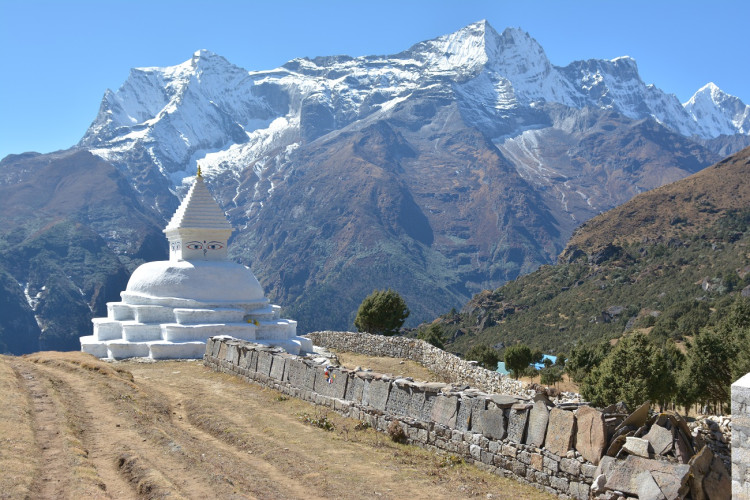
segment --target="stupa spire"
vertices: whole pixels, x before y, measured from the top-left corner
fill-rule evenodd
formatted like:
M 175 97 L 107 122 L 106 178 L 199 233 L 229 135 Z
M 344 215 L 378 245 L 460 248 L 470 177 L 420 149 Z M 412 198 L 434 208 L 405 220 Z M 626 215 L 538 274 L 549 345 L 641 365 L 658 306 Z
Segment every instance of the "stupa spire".
M 208 190 L 199 167 L 193 184 L 164 231 L 170 243 L 170 260 L 226 260 L 228 240 L 233 230 L 225 215 L 214 198 Z

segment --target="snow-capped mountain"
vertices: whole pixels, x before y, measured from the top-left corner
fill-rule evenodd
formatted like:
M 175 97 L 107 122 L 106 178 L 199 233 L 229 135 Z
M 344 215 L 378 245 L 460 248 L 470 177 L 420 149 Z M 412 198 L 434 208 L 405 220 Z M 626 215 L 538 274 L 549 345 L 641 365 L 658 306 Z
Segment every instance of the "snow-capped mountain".
M 609 60 L 574 61 L 563 68 L 550 63 L 542 47 L 527 33 L 512 27 L 498 33 L 484 20 L 447 35 L 419 43 L 396 55 L 353 57 L 343 56 L 295 59 L 280 68 L 268 71 L 246 71 L 205 50 L 197 51 L 190 60 L 174 67 L 134 69 L 119 91 L 105 93 L 100 112 L 79 145 L 108 160 L 137 177 L 136 188 L 166 215 L 174 205 L 157 194 L 180 187 L 180 180 L 194 172 L 199 159 L 208 175 L 238 173 L 250 165 L 259 179 L 248 215 L 263 205 L 289 154 L 301 145 L 355 123 L 384 119 L 398 103 L 424 95 L 439 96 L 456 102 L 463 118 L 507 151 L 524 148 L 531 130 L 556 128 L 545 105 L 559 104 L 578 111 L 588 107 L 620 113 L 631 120 L 653 119 L 682 136 L 710 140 L 720 135 L 749 135 L 750 107 L 709 84 L 682 106 L 675 96 L 641 81 L 635 61 L 627 56 Z M 527 162 L 515 163 L 520 173 L 530 182 L 545 184 L 543 170 L 556 170 L 536 154 L 533 168 Z M 606 196 L 595 208 L 604 209 L 623 200 Z M 640 190 L 656 186 L 643 185 Z
M 704 138 L 712 138 L 721 135 L 750 134 L 750 106 L 746 105 L 738 98 L 725 93 L 712 82 L 699 89 L 683 106 L 692 118 L 698 131 L 697 135 Z
M 287 307 L 285 314 L 299 320 L 300 330 L 350 328 L 359 302 L 374 288 L 397 288 L 412 309 L 412 325 L 463 304 L 472 294 L 554 261 L 575 227 L 594 215 L 625 202 L 638 193 L 683 178 L 720 159 L 716 152 L 730 153 L 750 144 L 747 105 L 709 85 L 683 106 L 676 97 L 642 81 L 633 58 L 575 61 L 563 67 L 552 64 L 539 44 L 521 29 L 509 28 L 499 33 L 483 20 L 389 56 L 297 58 L 274 70 L 247 71 L 206 50 L 197 51 L 190 60 L 172 67 L 133 69 L 120 89 L 105 93 L 98 115 L 77 147 L 103 159 L 102 176 L 112 176 L 106 165 L 118 170 L 117 192 L 147 217 L 169 219 L 199 161 L 210 188 L 238 230 L 230 248 L 236 258 L 250 265 L 274 301 Z M 83 220 L 78 209 L 68 215 L 92 230 L 123 260 L 134 234 L 121 230 L 122 217 L 96 208 Z M 13 193 L 14 185 L 34 186 L 22 157 L 7 160 L 0 183 Z M 152 226 L 141 244 L 138 259 L 158 252 Z M 16 281 L 38 290 L 49 283 L 18 271 Z M 42 227 L 44 223 L 24 221 L 14 229 Z M 61 197 L 75 184 L 61 182 L 56 192 Z
M 313 169 L 329 169 L 317 182 L 343 182 L 329 176 L 338 160 L 319 153 L 322 146 L 348 160 L 340 174 L 362 179 L 358 161 L 363 159 L 380 167 L 392 161 L 404 172 L 401 181 L 433 234 L 448 212 L 468 209 L 436 203 L 436 194 L 451 184 L 473 192 L 482 186 L 472 180 L 472 159 L 439 178 L 432 175 L 456 160 L 450 149 L 466 128 L 479 132 L 486 143 L 473 145 L 512 169 L 518 202 L 536 204 L 537 218 L 518 206 L 515 213 L 538 231 L 544 218 L 554 224 L 524 243 L 511 237 L 508 246 L 524 248 L 513 265 L 496 253 L 510 228 L 501 225 L 495 242 L 461 243 L 449 223 L 433 239 L 434 262 L 449 257 L 455 270 L 471 251 L 487 252 L 488 264 L 476 263 L 457 273 L 461 286 L 451 288 L 447 301 L 460 302 L 478 288 L 491 286 L 555 257 L 574 227 L 596 214 L 628 200 L 637 193 L 683 177 L 718 159 L 689 138 L 701 139 L 704 146 L 719 134 L 743 136 L 733 146 L 746 142 L 748 108 L 737 98 L 703 90 L 683 106 L 676 97 L 641 81 L 635 61 L 628 56 L 609 60 L 575 61 L 563 67 L 552 64 L 537 41 L 519 28 L 507 28 L 500 34 L 484 20 L 447 35 L 419 43 L 398 54 L 384 56 L 299 58 L 271 71 L 245 71 L 210 51 L 197 51 L 190 60 L 173 67 L 134 69 L 119 91 L 105 93 L 100 112 L 79 145 L 112 163 L 128 174 L 144 202 L 168 218 L 182 189 L 181 180 L 193 174 L 199 161 L 235 225 L 242 228 L 237 238 L 243 252 L 281 252 L 289 242 L 278 241 L 259 224 L 283 225 L 275 215 L 286 210 L 278 204 L 297 204 L 299 177 Z M 268 265 L 255 263 L 262 280 L 271 281 L 278 300 L 296 301 L 288 274 L 280 275 Z M 306 278 L 301 294 L 323 281 L 322 268 L 294 261 Z M 377 159 L 361 157 L 363 149 L 346 150 L 352 138 L 379 143 Z M 290 218 L 310 219 L 316 208 L 288 213 Z M 304 195 L 314 198 L 326 189 L 310 183 Z M 330 262 L 331 249 L 321 251 L 320 260 Z M 460 206 L 460 195 L 444 194 Z M 333 230 L 336 234 L 347 225 L 343 220 Z M 432 165 L 432 171 L 422 171 L 425 161 Z M 499 264 L 505 271 L 490 271 Z

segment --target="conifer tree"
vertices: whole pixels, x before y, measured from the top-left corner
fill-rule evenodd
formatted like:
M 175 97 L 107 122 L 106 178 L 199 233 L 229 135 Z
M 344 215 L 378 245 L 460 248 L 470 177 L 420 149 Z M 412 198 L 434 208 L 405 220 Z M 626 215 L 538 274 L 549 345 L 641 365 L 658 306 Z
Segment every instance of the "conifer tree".
M 410 313 L 406 303 L 398 293 L 392 290 L 375 290 L 363 300 L 359 307 L 354 323 L 358 331 L 389 336 L 397 333 Z

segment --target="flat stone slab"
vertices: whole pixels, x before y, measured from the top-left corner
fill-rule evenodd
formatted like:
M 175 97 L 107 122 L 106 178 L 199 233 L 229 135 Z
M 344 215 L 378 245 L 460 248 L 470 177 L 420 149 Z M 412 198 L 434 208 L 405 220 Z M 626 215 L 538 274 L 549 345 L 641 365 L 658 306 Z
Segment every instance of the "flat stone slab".
M 492 439 L 500 440 L 504 438 L 506 434 L 505 424 L 505 419 L 503 411 L 499 409 L 488 409 L 477 412 L 477 427 L 476 432 L 481 432 L 486 437 Z
M 644 471 L 636 475 L 636 481 L 638 485 L 638 496 L 639 500 L 666 500 L 666 497 L 662 491 L 658 484 L 649 471 Z
M 504 409 L 512 407 L 514 404 L 519 403 L 519 399 L 512 396 L 499 394 L 494 394 L 490 396 L 490 400 L 499 408 Z
M 649 401 L 644 403 L 626 418 L 615 430 L 615 436 L 622 429 L 629 426 L 637 429 L 644 425 L 648 419 L 651 405 Z
M 631 455 L 615 466 L 605 485 L 607 490 L 620 491 L 633 496 L 639 495 L 639 474 L 648 471 L 665 498 L 669 500 L 679 498 L 681 491 L 685 491 L 691 467 L 685 464 L 675 464 L 665 461 L 651 460 Z
M 562 410 L 557 408 L 551 408 L 549 415 L 549 419 L 545 447 L 550 451 L 561 457 L 565 456 L 568 450 L 572 448 L 573 441 L 576 423 L 575 416 L 571 411 Z
M 473 430 L 476 432 L 481 432 L 474 429 L 475 423 L 474 421 L 477 411 L 485 409 L 485 400 L 480 398 L 467 395 L 463 395 L 460 400 L 460 404 L 457 417 L 456 418 L 456 429 L 464 431 Z
M 604 416 L 600 411 L 588 406 L 583 406 L 578 409 L 576 413 L 577 426 L 576 441 L 575 445 L 578 452 L 588 461 L 596 465 L 598 465 L 607 447 L 607 431 Z
M 409 387 L 403 384 L 398 384 L 394 381 L 389 393 L 386 406 L 386 411 L 399 416 L 408 416 L 409 412 L 409 406 L 411 402 L 412 395 Z
M 365 385 L 363 392 L 363 398 L 368 405 L 382 411 L 385 411 L 390 389 L 390 382 L 382 379 L 374 378 Z
M 635 455 L 640 457 L 649 458 L 649 443 L 647 440 L 635 437 L 626 437 L 626 441 L 624 445 L 623 444 L 623 449 L 631 455 Z

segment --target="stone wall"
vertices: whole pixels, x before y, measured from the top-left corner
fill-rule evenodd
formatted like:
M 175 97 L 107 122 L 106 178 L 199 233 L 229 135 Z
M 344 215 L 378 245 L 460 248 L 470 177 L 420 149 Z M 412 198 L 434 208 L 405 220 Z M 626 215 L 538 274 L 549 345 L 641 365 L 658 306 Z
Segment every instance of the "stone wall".
M 707 446 L 696 454 L 683 421 L 670 414 L 650 414 L 647 403 L 631 414 L 623 414 L 619 406 L 603 411 L 575 404 L 556 406 L 541 394 L 533 400 L 519 395 L 491 394 L 463 385 L 417 382 L 410 379 L 331 366 L 328 358 L 313 355 L 305 357 L 291 355 L 278 349 L 226 337 L 213 337 L 207 341 L 204 363 L 216 370 L 231 373 L 289 395 L 327 407 L 341 414 L 365 422 L 380 432 L 388 432 L 389 426 L 400 425 L 408 443 L 455 454 L 485 470 L 529 484 L 563 498 L 587 499 L 590 494 L 598 498 L 645 497 L 658 490 L 662 496 L 653 498 L 682 498 L 690 492 L 712 488 L 724 477 L 727 491 L 731 488 L 729 476 Z M 398 357 L 409 357 L 403 351 Z
M 528 395 L 523 383 L 514 380 L 508 376 L 479 367 L 475 362 L 470 362 L 418 339 L 399 337 L 390 337 L 365 333 L 324 331 L 310 333 L 304 336 L 311 339 L 314 345 L 339 350 L 373 356 L 404 358 L 416 361 L 451 383 L 464 384 L 489 393 Z
M 731 388 L 732 434 L 731 452 L 732 466 L 732 494 L 734 499 L 750 499 L 750 372 L 733 384 Z

